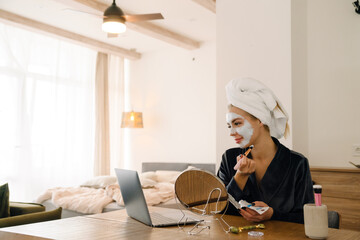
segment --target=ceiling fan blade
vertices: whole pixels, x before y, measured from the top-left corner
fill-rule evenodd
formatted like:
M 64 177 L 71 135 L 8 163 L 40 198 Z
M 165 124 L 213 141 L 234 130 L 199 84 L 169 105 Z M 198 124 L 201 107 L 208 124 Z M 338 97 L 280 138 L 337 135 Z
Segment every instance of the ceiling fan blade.
M 67 11 L 71 11 L 81 13 L 87 14 L 102 18 L 106 18 L 105 16 L 98 14 L 87 12 L 79 10 L 68 8 L 63 9 L 61 10 Z
M 107 37 L 110 38 L 118 37 L 119 34 L 113 33 L 107 33 Z
M 164 18 L 161 13 L 156 13 L 152 14 L 146 14 L 128 15 L 124 15 L 124 17 L 127 22 L 131 22 L 146 21 L 151 20 L 164 19 Z

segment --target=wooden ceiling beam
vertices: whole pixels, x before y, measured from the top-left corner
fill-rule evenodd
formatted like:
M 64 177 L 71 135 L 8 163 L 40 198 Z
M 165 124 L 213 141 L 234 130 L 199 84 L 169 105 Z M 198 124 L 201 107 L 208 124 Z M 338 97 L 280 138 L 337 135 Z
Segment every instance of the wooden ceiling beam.
M 192 50 L 197 49 L 200 47 L 200 43 L 187 37 L 185 37 L 181 35 L 166 29 L 145 21 L 141 22 L 137 22 L 137 23 L 130 22 L 126 23 L 130 30 L 131 29 L 138 32 L 157 39 L 165 42 L 185 49 Z
M 216 13 L 216 0 L 191 0 L 194 2 L 204 7 L 214 13 Z
M 32 31 L 39 32 L 57 37 L 66 40 L 77 43 L 96 50 L 102 52 L 119 56 L 124 57 L 131 60 L 136 60 L 141 58 L 141 54 L 137 52 L 129 50 L 112 45 L 93 39 L 62 29 L 49 25 L 27 18 L 0 9 L 0 19 L 7 23 L 19 26 L 28 29 Z
M 165 42 L 170 44 L 190 50 L 196 49 L 200 47 L 200 42 L 197 41 L 167 29 L 146 21 L 142 22 L 131 22 L 126 23 L 127 27 L 132 30 L 146 35 Z M 57 0 L 57 2 L 61 2 L 78 10 L 85 11 L 91 9 L 93 13 L 100 14 L 102 15 L 105 9 L 110 6 L 98 0 Z M 122 8 L 123 11 L 127 14 L 134 14 L 129 12 Z M 88 8 L 81 8 L 81 4 L 82 5 Z

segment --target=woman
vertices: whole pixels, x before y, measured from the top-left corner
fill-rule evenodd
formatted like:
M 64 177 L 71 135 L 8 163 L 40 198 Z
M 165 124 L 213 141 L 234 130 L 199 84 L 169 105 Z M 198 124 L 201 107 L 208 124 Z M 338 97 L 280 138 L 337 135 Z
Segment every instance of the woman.
M 239 147 L 230 149 L 223 154 L 221 164 L 217 175 L 225 184 L 229 193 L 237 200 L 246 200 L 256 206 L 269 206 L 268 210 L 261 215 L 248 208 L 238 210 L 230 204 L 227 214 L 240 214 L 249 221 L 259 222 L 271 219 L 292 222 L 303 223 L 303 204 L 314 202 L 312 183 L 308 161 L 304 156 L 287 148 L 278 141 L 287 131 L 287 114 L 279 101 L 270 89 L 257 80 L 249 78 L 233 79 L 226 87 L 226 92 L 229 103 L 229 111 L 226 116 L 230 134 L 235 140 Z M 243 155 L 252 144 L 253 148 L 248 156 Z

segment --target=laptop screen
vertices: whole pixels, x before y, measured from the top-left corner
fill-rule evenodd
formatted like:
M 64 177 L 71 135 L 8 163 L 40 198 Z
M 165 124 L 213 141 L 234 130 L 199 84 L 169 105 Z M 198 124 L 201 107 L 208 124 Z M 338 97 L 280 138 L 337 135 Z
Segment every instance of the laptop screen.
M 129 216 L 150 226 L 152 225 L 150 215 L 142 189 L 140 181 L 137 172 L 132 170 L 119 169 L 115 169 L 115 171 L 118 181 L 125 206 L 128 216 Z

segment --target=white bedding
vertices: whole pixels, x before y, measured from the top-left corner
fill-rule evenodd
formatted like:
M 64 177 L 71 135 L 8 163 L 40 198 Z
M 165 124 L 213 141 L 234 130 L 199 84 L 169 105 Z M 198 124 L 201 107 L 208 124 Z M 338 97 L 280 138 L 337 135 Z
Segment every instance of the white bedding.
M 104 188 L 93 188 L 87 184 L 88 187 L 60 187 L 48 189 L 37 198 L 37 203 L 42 203 L 50 199 L 55 206 L 84 214 L 88 214 L 101 213 L 107 205 L 115 201 L 118 205 L 123 206 L 123 204 L 120 189 L 118 184 L 112 184 L 108 185 Z M 174 198 L 174 184 L 176 177 L 182 172 L 176 171 L 157 171 L 155 172 L 148 172 L 140 175 L 140 180 L 142 184 L 145 198 L 148 205 L 157 205 L 161 203 L 164 203 Z M 93 187 L 98 187 L 98 183 L 97 185 Z
M 114 200 L 109 196 L 107 196 L 105 189 L 97 189 L 85 187 L 69 187 L 65 188 L 59 187 L 57 188 L 49 189 L 39 196 L 37 200 L 38 203 L 42 203 L 50 198 L 54 205 L 66 209 L 78 212 L 87 214 L 92 213 L 101 213 L 103 208 Z

